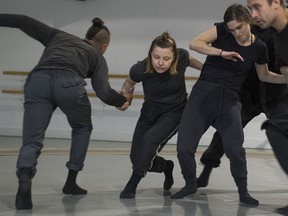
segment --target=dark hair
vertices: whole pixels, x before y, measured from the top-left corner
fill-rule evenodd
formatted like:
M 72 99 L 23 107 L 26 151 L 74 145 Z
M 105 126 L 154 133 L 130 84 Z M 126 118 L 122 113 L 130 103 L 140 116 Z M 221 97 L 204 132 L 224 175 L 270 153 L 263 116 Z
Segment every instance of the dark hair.
M 93 19 L 92 22 L 93 23 L 91 27 L 87 30 L 86 35 L 86 39 L 93 40 L 95 40 L 100 43 L 109 43 L 110 39 L 110 32 L 106 26 L 105 27 L 103 20 L 97 17 Z
M 165 32 L 164 32 L 159 36 L 154 39 L 151 44 L 148 54 L 146 70 L 147 73 L 152 73 L 154 70 L 152 63 L 151 56 L 153 50 L 156 46 L 162 48 L 172 48 L 173 56 L 173 60 L 172 64 L 170 68 L 170 74 L 174 75 L 177 74 L 178 55 L 177 47 L 176 44 L 175 40 L 171 37 L 169 33 L 167 31 Z
M 228 30 L 227 25 L 227 23 L 234 20 L 241 22 L 245 22 L 251 24 L 255 23 L 254 22 L 252 17 L 247 7 L 243 5 L 239 4 L 233 4 L 227 8 L 224 14 L 223 19 L 226 27 Z

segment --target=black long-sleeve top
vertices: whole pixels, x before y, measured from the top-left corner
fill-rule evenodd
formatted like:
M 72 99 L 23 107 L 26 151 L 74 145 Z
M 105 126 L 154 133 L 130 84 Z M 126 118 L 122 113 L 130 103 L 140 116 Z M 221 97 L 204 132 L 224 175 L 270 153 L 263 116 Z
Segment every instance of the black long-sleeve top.
M 126 102 L 126 98 L 117 93 L 116 91 L 111 88 L 108 79 L 108 67 L 105 58 L 91 45 L 84 40 L 78 37 L 47 25 L 39 21 L 25 15 L 7 14 L 0 14 L 0 26 L 6 27 L 17 28 L 19 29 L 45 46 L 43 53 L 38 63 L 32 71 L 36 71 L 40 69 L 60 69 L 77 74 L 84 79 L 87 78 L 91 78 L 92 86 L 98 97 L 105 103 L 112 106 L 120 107 Z

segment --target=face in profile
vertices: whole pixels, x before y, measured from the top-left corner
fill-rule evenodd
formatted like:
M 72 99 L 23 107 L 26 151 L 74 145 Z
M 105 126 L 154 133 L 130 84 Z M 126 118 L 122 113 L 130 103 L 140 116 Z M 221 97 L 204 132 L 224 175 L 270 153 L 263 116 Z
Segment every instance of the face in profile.
M 251 14 L 257 25 L 263 29 L 264 29 L 268 28 L 272 26 L 275 20 L 275 14 L 277 10 L 277 7 L 281 7 L 279 3 L 277 4 L 273 1 L 271 5 L 269 5 L 268 0 L 247 0 L 247 5 L 250 10 Z
M 157 46 L 155 46 L 151 54 L 151 59 L 152 65 L 154 69 L 157 73 L 163 73 L 169 70 L 172 64 L 173 60 L 173 52 L 171 47 L 167 48 L 161 48 Z

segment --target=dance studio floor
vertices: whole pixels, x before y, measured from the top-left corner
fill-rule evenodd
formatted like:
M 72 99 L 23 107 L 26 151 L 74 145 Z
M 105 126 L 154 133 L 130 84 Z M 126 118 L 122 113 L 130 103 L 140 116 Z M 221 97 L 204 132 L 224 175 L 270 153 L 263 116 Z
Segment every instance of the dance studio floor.
M 267 150 L 247 150 L 249 187 L 251 195 L 258 199 L 261 204 L 256 208 L 250 208 L 239 204 L 237 190 L 230 173 L 228 159 L 223 157 L 221 167 L 214 170 L 211 176 L 209 187 L 198 189 L 197 193 L 180 200 L 172 200 L 168 197 L 162 197 L 163 174 L 150 173 L 140 182 L 135 199 L 125 200 L 119 199 L 119 195 L 131 174 L 131 165 L 129 159 L 129 143 L 117 142 L 91 141 L 84 169 L 79 173 L 78 184 L 89 191 L 86 196 L 65 196 L 61 191 L 67 175 L 65 164 L 68 158 L 69 140 L 61 139 L 46 139 L 44 148 L 38 162 L 38 171 L 32 183 L 32 197 L 34 206 L 33 210 L 15 210 L 14 203 L 17 186 L 17 180 L 15 174 L 15 167 L 19 145 L 22 140 L 18 137 L 0 137 L 0 215 L 7 216 L 88 216 L 159 216 L 172 215 L 179 216 L 183 215 L 198 216 L 276 216 L 275 208 L 282 207 L 288 204 L 288 180 L 280 168 L 271 151 Z M 174 175 L 175 183 L 171 191 L 173 193 L 179 190 L 184 184 L 176 156 L 175 145 L 167 145 L 161 155 L 174 161 L 175 165 Z M 203 148 L 199 148 L 196 158 L 198 162 Z M 203 168 L 198 165 L 198 172 Z

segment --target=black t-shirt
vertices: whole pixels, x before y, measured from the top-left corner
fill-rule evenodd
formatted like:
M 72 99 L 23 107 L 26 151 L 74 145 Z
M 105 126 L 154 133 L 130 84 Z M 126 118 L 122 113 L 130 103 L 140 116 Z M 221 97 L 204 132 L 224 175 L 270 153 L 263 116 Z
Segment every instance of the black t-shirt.
M 186 69 L 189 64 L 189 54 L 187 50 L 182 49 L 178 48 L 178 56 L 179 58 L 177 68 L 177 75 L 171 75 L 169 70 L 161 74 L 154 71 L 151 73 L 146 73 L 147 58 L 139 62 L 131 67 L 130 72 L 130 77 L 133 81 L 138 82 L 142 82 L 144 94 L 145 101 L 164 104 L 173 104 L 182 103 L 187 98 L 187 94 L 185 82 L 185 76 L 184 76 Z
M 285 66 L 288 66 L 288 42 L 287 44 L 288 38 L 288 25 L 287 25 L 284 30 L 279 33 L 277 33 L 274 29 L 273 35 L 275 47 L 277 53 L 280 57 Z
M 236 91 L 239 91 L 242 83 L 245 79 L 252 66 L 256 63 L 261 64 L 265 64 L 268 62 L 267 49 L 266 45 L 262 41 L 257 38 L 255 40 L 252 44 L 247 46 L 243 46 L 239 45 L 232 34 L 226 30 L 224 23 L 216 23 L 217 33 L 217 39 L 211 45 L 225 51 L 234 51 L 239 53 L 243 57 L 244 61 L 240 61 L 234 62 L 232 60 L 228 60 L 219 56 L 207 56 L 205 63 L 204 63 L 200 78 L 202 80 L 219 83 L 224 85 Z

